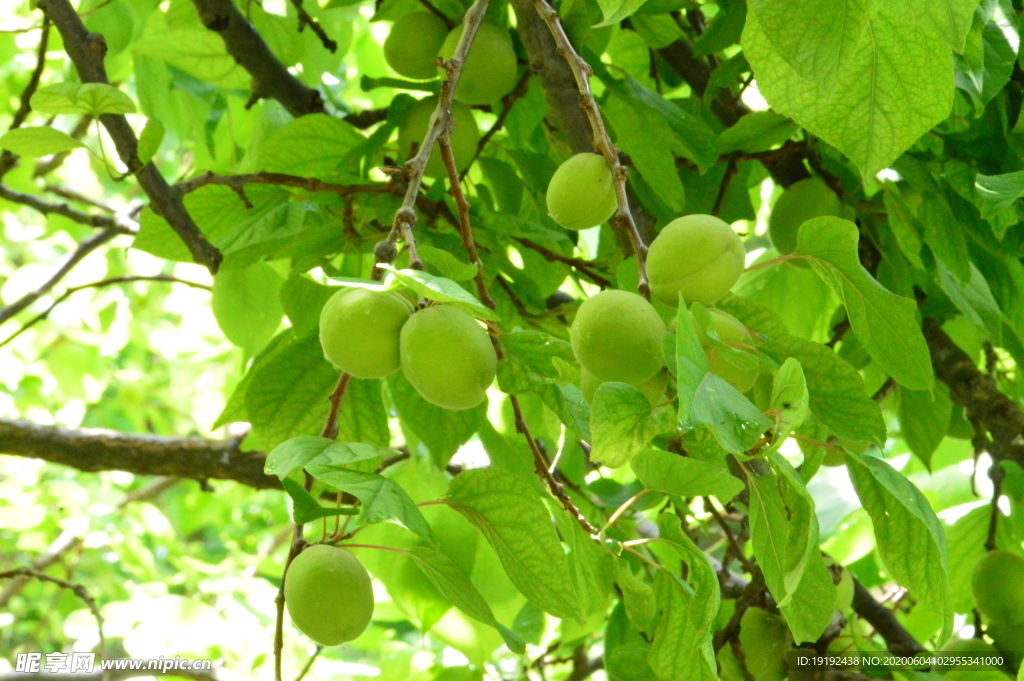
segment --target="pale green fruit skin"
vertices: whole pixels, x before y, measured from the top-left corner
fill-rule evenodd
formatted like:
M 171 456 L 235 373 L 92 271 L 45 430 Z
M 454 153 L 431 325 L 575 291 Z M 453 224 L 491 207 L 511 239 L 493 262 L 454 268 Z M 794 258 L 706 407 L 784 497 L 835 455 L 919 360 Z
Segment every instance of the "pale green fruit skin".
M 769 219 L 769 231 L 772 242 L 781 255 L 789 255 L 796 250 L 799 229 L 803 222 L 817 217 L 830 216 L 853 219 L 854 214 L 824 182 L 817 178 L 808 178 L 795 183 L 785 190 L 776 201 Z
M 616 290 L 606 290 L 586 300 L 579 308 L 570 329 L 570 341 L 576 357 L 583 367 L 601 381 L 616 381 L 638 385 L 652 378 L 664 365 L 663 337 L 666 330 L 665 324 L 650 303 L 637 294 Z
M 333 295 L 321 310 L 319 335 L 325 358 L 339 369 L 357 378 L 381 378 L 396 372 L 400 365 L 399 346 L 400 332 L 413 310 L 412 304 L 399 293 L 350 288 L 343 288 Z
M 514 88 L 517 77 L 517 61 L 511 38 L 506 29 L 485 20 L 479 27 L 465 63 L 455 94 L 455 99 L 468 105 L 481 105 L 494 103 Z M 460 24 L 449 33 L 442 46 L 440 54 L 446 61 L 453 56 L 465 25 Z
M 462 172 L 469 164 L 475 155 L 480 136 L 475 119 L 470 108 L 466 105 L 454 102 L 451 109 L 455 125 L 450 137 L 453 155 L 458 169 Z M 426 134 L 432 114 L 437 105 L 438 99 L 433 96 L 414 103 L 405 120 L 399 128 L 399 146 L 407 160 L 412 157 L 412 146 L 421 144 Z M 447 171 L 442 158 L 439 146 L 435 144 L 423 173 L 429 178 L 447 177 Z
M 747 667 L 758 681 L 782 681 L 787 675 L 784 659 L 789 646 L 789 632 L 782 618 L 771 614 L 760 608 L 750 606 L 743 614 L 740 623 L 739 641 L 746 655 Z
M 597 226 L 608 220 L 615 212 L 618 206 L 612 174 L 604 157 L 598 154 L 585 152 L 577 154 L 562 163 L 552 176 L 547 189 L 546 199 L 549 215 L 564 228 L 577 231 Z
M 975 638 L 964 639 L 957 638 L 951 640 L 941 649 L 941 653 L 953 656 L 967 654 L 997 654 L 997 651 L 993 645 L 983 640 Z M 933 666 L 932 672 L 942 673 L 957 668 L 961 668 L 973 670 L 998 670 L 992 665 L 940 665 Z
M 437 73 L 435 61 L 448 33 L 447 26 L 439 17 L 429 12 L 411 12 L 399 18 L 394 24 L 383 46 L 384 55 L 387 62 L 397 73 L 408 78 L 420 80 L 433 79 Z
M 359 560 L 349 552 L 336 547 L 321 544 L 308 547 L 293 560 L 286 573 L 284 589 L 285 603 L 293 623 L 308 637 L 321 645 L 333 646 L 356 639 L 369 626 L 375 606 L 370 576 Z
M 651 292 L 658 300 L 671 307 L 677 307 L 679 294 L 682 293 L 686 303 L 699 302 L 704 305 L 712 305 L 734 286 L 745 268 L 745 250 L 742 241 L 727 223 L 714 216 L 694 214 L 678 218 L 667 225 L 650 245 L 647 260 L 647 269 Z
M 446 409 L 459 410 L 473 408 L 485 400 L 486 391 L 496 376 L 497 357 L 489 336 L 473 317 L 454 307 L 442 305 L 427 308 L 414 314 L 401 330 L 401 365 L 406 378 L 426 401 Z
M 644 395 L 652 406 L 656 406 L 662 403 L 668 383 L 668 368 L 664 368 L 651 378 L 635 387 Z M 592 404 L 597 390 L 604 382 L 585 369 L 581 369 L 580 388 L 588 404 Z
M 716 351 L 709 338 L 702 338 L 702 344 L 709 360 L 710 372 L 722 378 L 740 392 L 746 392 L 752 388 L 758 377 L 759 373 L 757 369 L 747 370 L 742 367 L 737 367 L 722 358 Z M 753 338 L 742 322 L 726 312 L 716 309 L 708 309 L 711 319 L 711 325 L 718 335 L 720 340 L 727 344 L 753 345 Z M 735 347 L 739 350 L 750 353 L 757 352 L 752 348 Z
M 1016 654 L 1016 662 L 1020 663 L 1024 650 L 1024 622 L 1011 622 L 991 621 L 986 626 L 986 632 L 994 641 L 998 649 L 1007 652 L 1012 652 Z
M 981 613 L 992 620 L 1018 623 L 1024 628 L 1024 559 L 1007 551 L 997 550 L 988 552 L 977 564 L 972 573 L 971 585 L 976 606 Z

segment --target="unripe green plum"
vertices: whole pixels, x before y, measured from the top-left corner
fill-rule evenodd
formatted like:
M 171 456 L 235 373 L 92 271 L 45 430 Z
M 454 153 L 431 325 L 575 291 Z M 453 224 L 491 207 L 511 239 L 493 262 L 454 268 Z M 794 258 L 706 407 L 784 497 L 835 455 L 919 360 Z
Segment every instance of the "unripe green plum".
M 981 639 L 975 638 L 953 638 L 941 650 L 942 655 L 938 655 L 938 658 L 962 656 L 969 654 L 984 655 L 996 654 L 997 652 L 993 645 Z M 956 668 L 963 668 L 973 670 L 996 670 L 997 668 L 991 665 L 972 665 L 940 664 L 933 666 L 932 671 L 938 673 L 944 673 Z
M 1024 558 L 1004 550 L 995 550 L 987 553 L 976 565 L 972 573 L 971 585 L 976 606 L 980 613 L 993 620 L 1018 623 L 1024 627 Z
M 772 243 L 781 255 L 788 255 L 796 251 L 799 228 L 806 221 L 817 217 L 834 216 L 852 220 L 855 215 L 852 209 L 841 201 L 837 195 L 819 178 L 808 178 L 795 183 L 783 192 L 774 205 L 769 220 L 769 231 Z
M 987 624 L 985 631 L 993 640 L 1000 651 L 1016 653 L 1016 662 L 1021 663 L 1021 657 L 1024 653 L 1024 622 L 1012 622 L 992 621 Z
M 481 105 L 494 103 L 515 87 L 517 76 L 517 61 L 511 38 L 507 29 L 484 20 L 480 25 L 464 65 L 455 94 L 455 99 L 468 105 Z M 461 24 L 449 33 L 439 53 L 446 61 L 453 56 L 465 26 Z
M 433 79 L 437 74 L 435 61 L 448 33 L 448 29 L 443 20 L 431 12 L 412 12 L 402 16 L 394 23 L 383 46 L 384 55 L 387 62 L 396 72 L 405 77 L 420 80 Z
M 334 294 L 321 309 L 319 335 L 325 358 L 338 368 L 358 378 L 381 378 L 396 372 L 400 365 L 399 346 L 400 332 L 413 310 L 413 305 L 400 293 L 393 291 L 386 292 L 352 288 L 343 288 Z
M 635 387 L 645 396 L 652 407 L 661 404 L 668 384 L 668 368 L 664 368 L 651 378 Z M 581 369 L 580 388 L 588 404 L 592 404 L 597 390 L 604 382 L 585 369 Z
M 401 331 L 401 365 L 406 378 L 426 401 L 446 409 L 459 410 L 475 407 L 485 399 L 487 389 L 495 379 L 497 359 L 490 337 L 473 317 L 455 307 L 440 305 L 427 308 L 412 315 Z
M 359 560 L 348 551 L 323 544 L 306 547 L 292 562 L 285 575 L 284 596 L 288 612 L 296 626 L 309 638 L 322 645 L 333 646 L 355 639 L 366 629 L 373 617 L 374 599 L 370 576 Z
M 546 200 L 549 214 L 559 225 L 571 230 L 582 230 L 597 226 L 608 220 L 615 212 L 618 206 L 612 174 L 604 157 L 598 154 L 585 152 L 577 154 L 562 163 L 552 176 L 547 189 Z
M 454 127 L 450 136 L 452 151 L 457 167 L 460 172 L 467 167 L 475 155 L 479 138 L 479 133 L 475 119 L 470 108 L 455 101 L 450 109 L 454 120 Z M 431 116 L 437 105 L 438 98 L 431 97 L 415 102 L 399 129 L 399 147 L 408 160 L 413 156 L 413 145 L 421 144 L 427 132 Z M 432 178 L 445 177 L 447 173 L 439 147 L 436 142 L 424 171 L 425 175 Z
M 680 292 L 687 303 L 696 302 L 710 306 L 731 289 L 739 278 L 745 268 L 745 250 L 741 240 L 728 224 L 714 216 L 696 214 L 677 218 L 664 227 L 650 246 L 647 258 L 647 269 L 651 293 L 664 304 L 676 308 Z
M 782 681 L 786 676 L 785 657 L 790 644 L 789 630 L 782 618 L 757 607 L 748 607 L 744 612 L 740 621 L 739 641 L 745 656 L 748 669 L 755 679 L 762 681 Z
M 642 297 L 634 293 L 616 290 L 605 290 L 586 300 L 579 308 L 570 329 L 570 340 L 575 355 L 581 366 L 602 381 L 616 381 L 639 385 L 652 378 L 665 365 L 663 339 L 666 326 L 652 305 Z
M 707 335 L 703 335 L 701 342 L 710 363 L 710 371 L 723 379 L 740 392 L 746 392 L 752 388 L 759 374 L 758 361 L 742 362 L 733 362 L 714 346 Z M 723 343 L 736 350 L 750 355 L 756 360 L 757 351 L 753 344 L 753 337 L 742 322 L 726 312 L 716 309 L 709 309 L 711 325 Z

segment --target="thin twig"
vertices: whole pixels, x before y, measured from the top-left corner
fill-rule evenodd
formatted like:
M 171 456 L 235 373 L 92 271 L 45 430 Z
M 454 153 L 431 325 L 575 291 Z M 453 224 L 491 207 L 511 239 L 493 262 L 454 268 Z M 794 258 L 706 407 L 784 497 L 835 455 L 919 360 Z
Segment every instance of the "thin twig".
M 80 262 L 90 253 L 111 240 L 119 234 L 111 229 L 105 229 L 80 243 L 51 277 L 34 290 L 25 294 L 20 298 L 0 309 L 0 324 L 2 324 L 32 304 L 47 293 Z
M 342 372 L 335 388 L 330 397 L 330 407 L 329 412 L 321 433 L 321 437 L 333 440 L 337 438 L 338 432 L 338 416 L 343 398 L 352 376 L 346 372 Z
M 730 159 L 720 185 L 719 191 L 714 204 L 711 214 L 716 217 L 719 216 L 721 211 L 728 188 L 737 171 L 737 163 L 734 159 Z
M 424 170 L 439 136 L 451 130 L 454 120 L 450 110 L 463 68 L 478 29 L 484 18 L 490 0 L 476 0 L 463 17 L 464 29 L 452 57 L 445 62 L 446 79 L 442 85 L 437 105 L 431 117 L 426 134 L 415 155 L 405 163 L 403 171 L 408 183 L 402 205 L 396 212 L 391 230 L 386 239 L 375 248 L 375 263 L 390 262 L 389 257 L 393 260 L 397 240 L 401 236 L 408 250 L 411 269 L 423 269 L 423 264 L 416 250 L 412 229 L 416 221 L 415 206 L 422 182 Z M 380 269 L 375 267 L 375 273 Z
M 53 309 L 77 292 L 88 289 L 102 288 L 114 284 L 128 283 L 146 281 L 178 283 L 198 289 L 211 290 L 208 285 L 181 279 L 170 275 L 130 275 L 110 278 L 69 288 L 57 298 L 44 310 L 24 325 L 16 332 L 1 342 L 0 347 L 5 346 L 33 326 L 47 318 Z
M 37 51 L 36 65 L 25 88 L 21 94 L 19 107 L 12 118 L 9 130 L 14 130 L 23 124 L 31 110 L 30 100 L 38 88 L 45 65 L 49 34 L 51 24 L 49 18 L 44 15 L 41 34 Z M 6 174 L 17 162 L 17 155 L 6 148 L 0 156 L 0 177 Z
M 592 269 L 590 263 L 584 259 L 562 255 L 543 246 L 531 240 L 519 237 L 512 238 L 522 245 L 541 254 L 549 262 L 561 262 L 572 267 L 602 288 L 613 288 L 612 282 Z
M 303 5 L 303 0 L 291 0 L 291 3 L 295 8 L 297 12 L 299 21 L 298 26 L 298 32 L 302 32 L 307 24 L 320 40 L 325 49 L 332 53 L 337 52 L 337 43 L 329 37 L 318 20 L 310 15 Z
M 754 574 L 754 567 L 744 554 L 743 550 L 732 531 L 724 519 L 714 506 L 710 498 L 705 496 L 703 499 L 705 510 L 709 511 L 719 525 L 722 529 L 727 539 L 734 554 L 743 566 L 745 571 L 751 574 Z
M 134 235 L 138 230 L 138 224 L 126 216 L 116 214 L 112 216 L 89 213 L 70 207 L 67 203 L 50 203 L 41 199 L 37 196 L 16 191 L 0 183 L 0 198 L 29 207 L 45 216 L 52 214 L 62 216 L 83 225 L 111 230 L 119 234 Z
M 613 228 L 627 235 L 637 258 L 639 277 L 638 291 L 646 298 L 650 297 L 646 266 L 647 247 L 643 242 L 631 212 L 626 191 L 627 169 L 620 163 L 619 153 L 605 128 L 601 114 L 589 84 L 589 76 L 593 74 L 591 67 L 578 54 L 573 47 L 559 20 L 557 11 L 545 0 L 533 0 L 533 5 L 548 27 L 558 47 L 558 51 L 565 57 L 572 71 L 580 93 L 579 102 L 591 125 L 594 149 L 605 157 L 613 177 L 618 205 L 618 209 L 611 222 Z
M 294 681 L 301 681 L 307 675 L 315 661 L 322 651 L 323 649 L 323 645 L 317 645 L 316 649 L 312 655 L 308 659 L 304 666 Z

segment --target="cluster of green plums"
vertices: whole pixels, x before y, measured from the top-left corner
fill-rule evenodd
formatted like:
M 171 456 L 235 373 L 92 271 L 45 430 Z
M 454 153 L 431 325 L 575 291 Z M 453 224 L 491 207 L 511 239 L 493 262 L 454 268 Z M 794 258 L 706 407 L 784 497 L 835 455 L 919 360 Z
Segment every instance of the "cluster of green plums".
M 332 646 L 353 640 L 362 634 L 371 621 L 374 609 L 374 599 L 370 576 L 360 561 L 350 551 L 324 544 L 316 544 L 308 547 L 296 556 L 287 569 L 284 586 L 285 603 L 290 616 L 296 627 L 312 640 L 324 646 Z
M 458 170 L 463 171 L 474 157 L 480 134 L 469 106 L 493 104 L 514 88 L 517 76 L 517 60 L 510 34 L 506 28 L 485 20 L 480 26 L 461 73 L 451 111 L 454 121 L 451 137 L 452 150 Z M 386 61 L 399 75 L 418 80 L 427 80 L 443 74 L 437 65 L 437 58 L 451 59 L 464 30 L 462 23 L 450 31 L 445 21 L 435 14 L 423 10 L 402 15 L 393 25 L 383 47 Z M 414 103 L 399 129 L 399 147 L 408 158 L 415 147 L 424 139 L 431 116 L 437 105 L 438 97 L 429 97 Z M 427 177 L 441 177 L 446 173 L 436 145 L 424 172 Z
M 1005 550 L 994 550 L 988 552 L 975 566 L 972 573 L 971 586 L 976 608 L 987 621 L 986 631 L 1000 649 L 1006 652 L 1024 653 L 1024 558 Z
M 602 382 L 623 382 L 638 388 L 654 406 L 660 403 L 668 382 L 668 372 L 665 366 L 664 337 L 668 329 L 657 309 L 640 295 L 620 290 L 605 290 L 586 300 L 580 307 L 570 329 L 570 342 L 582 368 L 580 388 L 589 402 Z M 649 247 L 647 267 L 651 293 L 656 300 L 670 307 L 677 307 L 680 300 L 712 305 L 733 287 L 744 269 L 744 248 L 741 240 L 727 223 L 711 215 L 689 215 L 677 219 L 665 226 Z M 738 319 L 721 310 L 710 308 L 710 325 L 698 333 L 713 372 L 741 392 L 749 391 L 759 374 L 759 362 L 752 334 Z M 553 206 L 549 187 L 549 210 Z
M 420 310 L 401 292 L 351 288 L 343 288 L 330 298 L 321 310 L 319 335 L 325 358 L 343 371 L 357 378 L 383 378 L 401 370 L 408 381 L 426 401 L 446 409 L 459 410 L 475 407 L 483 401 L 496 373 L 497 357 L 489 335 L 472 316 L 457 308 L 447 305 L 434 305 Z

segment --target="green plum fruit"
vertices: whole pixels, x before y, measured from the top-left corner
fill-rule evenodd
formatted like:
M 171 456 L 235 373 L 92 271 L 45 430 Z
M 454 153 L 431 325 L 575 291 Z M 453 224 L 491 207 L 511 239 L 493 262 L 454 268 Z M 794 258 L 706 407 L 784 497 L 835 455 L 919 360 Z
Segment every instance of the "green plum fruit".
M 1024 558 L 1004 550 L 995 550 L 987 553 L 975 566 L 972 573 L 971 585 L 975 603 L 980 613 L 992 620 L 1024 624 Z
M 482 105 L 494 103 L 514 88 L 517 78 L 517 59 L 511 38 L 507 29 L 485 20 L 479 27 L 463 68 L 455 94 L 455 99 L 469 105 Z M 439 53 L 446 61 L 453 56 L 465 26 L 461 24 L 448 33 Z
M 663 342 L 666 326 L 652 305 L 638 294 L 618 290 L 605 290 L 588 299 L 579 307 L 570 329 L 570 341 L 576 357 L 581 366 L 601 381 L 615 381 L 639 385 L 654 377 L 665 364 Z
M 721 377 L 740 392 L 746 392 L 753 387 L 759 374 L 758 352 L 753 343 L 753 337 L 745 326 L 738 319 L 723 311 L 716 309 L 709 309 L 711 325 L 723 343 L 736 351 L 731 357 L 726 356 L 727 351 L 715 346 L 706 334 L 702 334 L 702 344 L 709 361 L 711 373 Z
M 487 389 L 495 379 L 497 362 L 496 354 L 489 335 L 473 317 L 457 308 L 445 304 L 427 308 L 412 315 L 401 331 L 401 365 L 406 378 L 425 400 L 446 409 L 459 410 L 475 407 L 485 399 Z
M 474 157 L 480 137 L 476 122 L 471 110 L 468 106 L 455 102 L 451 106 L 451 112 L 454 119 L 454 127 L 451 133 L 451 145 L 457 168 L 460 172 L 466 168 Z M 438 98 L 431 97 L 415 102 L 400 127 L 398 141 L 401 150 L 407 160 L 413 156 L 413 146 L 421 144 L 427 132 L 431 117 L 438 103 Z M 423 173 L 428 177 L 435 178 L 447 176 L 446 168 L 442 159 L 439 146 L 435 144 Z
M 992 644 L 977 638 L 957 638 L 952 639 L 941 649 L 939 657 L 964 655 L 969 654 L 995 655 L 998 651 Z M 963 668 L 973 670 L 996 670 L 997 668 L 991 665 L 971 665 L 939 664 L 932 667 L 932 672 L 944 673 L 956 668 Z
M 649 247 L 647 259 L 647 271 L 652 295 L 668 306 L 677 307 L 680 292 L 687 303 L 698 302 L 704 305 L 712 305 L 735 285 L 745 267 L 745 250 L 740 238 L 727 223 L 714 216 L 696 214 L 677 218 L 664 227 Z
M 783 681 L 787 675 L 785 663 L 786 653 L 790 646 L 790 638 L 788 629 L 782 618 L 757 607 L 748 607 L 741 617 L 739 639 L 746 658 L 747 668 L 757 681 Z
M 400 17 L 393 25 L 383 47 L 384 55 L 387 62 L 397 73 L 410 79 L 425 80 L 436 78 L 437 72 L 435 61 L 448 33 L 448 28 L 441 18 L 431 12 L 411 12 Z
M 564 162 L 556 170 L 548 185 L 546 198 L 549 215 L 564 228 L 577 231 L 597 226 L 608 220 L 615 212 L 618 206 L 612 174 L 604 157 L 598 154 L 583 152 L 575 155 Z
M 413 310 L 413 304 L 400 293 L 393 291 L 386 292 L 352 288 L 342 288 L 325 303 L 320 316 L 319 335 L 325 358 L 338 368 L 357 378 L 380 378 L 394 373 L 400 366 L 399 346 L 400 332 Z
M 373 617 L 374 599 L 370 576 L 359 560 L 347 550 L 319 543 L 308 547 L 293 560 L 286 573 L 284 588 L 285 604 L 294 623 L 309 638 L 322 645 L 332 646 L 356 639 L 366 628 Z
M 635 387 L 644 395 L 652 406 L 657 406 L 662 403 L 668 383 L 668 369 L 664 368 L 651 378 Z M 597 390 L 604 382 L 585 369 L 581 369 L 580 388 L 588 404 L 592 404 Z
M 835 193 L 819 178 L 808 178 L 795 183 L 783 192 L 773 207 L 769 221 L 769 230 L 771 241 L 781 255 L 788 255 L 796 251 L 799 228 L 806 221 L 817 217 L 832 216 L 852 220 L 855 216 L 852 208 L 843 203 Z
M 994 641 L 997 648 L 1002 651 L 1015 653 L 1015 661 L 1019 664 L 1024 656 L 1024 622 L 1014 622 L 992 621 L 986 625 L 986 633 Z

